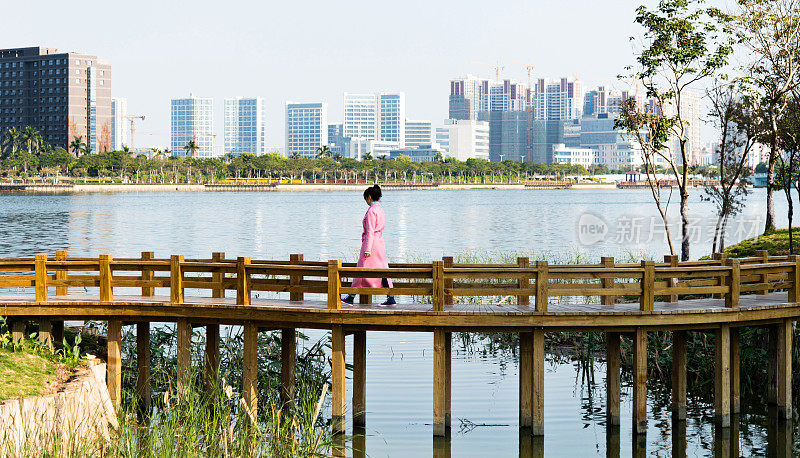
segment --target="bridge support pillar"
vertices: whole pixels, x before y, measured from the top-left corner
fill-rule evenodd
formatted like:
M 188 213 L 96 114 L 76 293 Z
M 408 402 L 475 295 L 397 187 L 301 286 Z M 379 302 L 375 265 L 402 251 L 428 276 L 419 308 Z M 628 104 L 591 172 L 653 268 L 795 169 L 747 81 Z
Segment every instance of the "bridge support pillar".
M 220 325 L 216 324 L 208 324 L 206 328 L 205 365 L 205 377 L 206 391 L 210 396 L 218 382 L 220 359 L 219 353 L 220 333 Z
M 343 434 L 345 431 L 346 388 L 345 373 L 345 336 L 344 331 L 341 325 L 332 326 L 332 428 L 334 435 Z
M 122 322 L 119 320 L 108 320 L 107 339 L 107 387 L 112 403 L 119 408 L 121 400 L 121 336 Z
M 535 328 L 533 331 L 533 384 L 532 407 L 532 422 L 531 431 L 533 435 L 538 436 L 544 435 L 544 371 L 545 345 L 544 338 L 545 334 L 543 328 Z
M 776 396 L 777 412 L 779 420 L 788 420 L 792 418 L 792 320 L 785 320 L 776 326 L 776 352 L 770 357 L 776 360 L 774 364 L 776 369 L 775 380 L 775 392 Z
M 687 358 L 686 344 L 687 338 L 687 332 L 682 330 L 672 331 L 672 419 L 679 421 L 686 421 L 687 391 L 687 366 L 686 362 Z
M 441 328 L 434 328 L 433 400 L 433 436 L 446 436 L 450 428 L 448 412 L 449 414 L 450 378 L 450 373 L 448 371 L 451 347 L 447 337 L 451 334 L 446 332 Z
M 739 328 L 731 328 L 730 337 L 730 372 L 731 374 L 730 379 L 731 413 L 736 415 L 741 413 L 740 390 L 740 351 Z
M 283 328 L 281 332 L 281 406 L 287 406 L 293 404 L 295 397 L 295 371 L 296 349 L 296 332 L 295 328 Z
M 642 328 L 636 328 L 634 333 L 633 346 L 633 412 L 632 416 L 633 426 L 633 433 L 639 435 L 646 434 L 647 426 L 647 417 L 646 398 L 647 390 L 646 386 L 647 370 L 647 332 Z
M 150 322 L 139 322 L 136 326 L 137 350 L 137 374 L 136 385 L 137 407 L 137 414 L 140 421 L 145 418 L 150 407 L 151 393 L 150 378 L 151 380 L 150 327 Z
M 256 324 L 252 322 L 245 322 L 244 326 L 243 345 L 242 396 L 252 421 L 257 418 L 257 409 L 258 391 L 257 387 L 258 373 L 258 328 Z
M 366 386 L 366 331 L 353 331 L 353 387 L 352 404 L 353 424 L 354 428 L 365 426 L 366 398 L 366 394 L 365 390 Z
M 15 319 L 12 323 L 11 327 L 12 335 L 12 339 L 13 343 L 17 344 L 21 343 L 24 339 L 26 330 L 26 321 L 23 319 Z
M 616 332 L 610 332 L 606 334 L 607 348 L 607 365 L 606 384 L 607 394 L 606 398 L 607 404 L 607 424 L 610 426 L 620 426 L 620 405 L 621 401 L 620 397 L 621 389 L 621 354 L 620 350 L 621 338 L 620 334 Z
M 519 424 L 521 428 L 531 428 L 532 424 L 533 406 L 532 407 L 533 385 L 533 332 L 519 332 L 519 339 Z
M 715 418 L 716 422 L 720 427 L 725 428 L 730 427 L 730 400 L 731 396 L 730 389 L 731 385 L 730 370 L 730 325 L 721 325 L 721 327 L 715 330 Z
M 52 331 L 53 325 L 51 320 L 47 318 L 43 318 L 39 320 L 39 327 L 38 338 L 39 342 L 46 344 L 50 349 L 52 353 L 54 346 L 52 336 Z
M 177 385 L 180 390 L 187 389 L 191 381 L 191 334 L 192 332 L 190 322 L 186 319 L 179 319 L 177 322 L 176 336 L 177 342 Z

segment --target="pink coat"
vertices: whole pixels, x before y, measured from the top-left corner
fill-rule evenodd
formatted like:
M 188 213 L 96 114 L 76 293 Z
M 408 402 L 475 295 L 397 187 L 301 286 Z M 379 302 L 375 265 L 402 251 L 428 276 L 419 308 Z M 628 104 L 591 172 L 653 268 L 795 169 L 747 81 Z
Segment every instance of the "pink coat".
M 383 233 L 385 226 L 385 216 L 384 211 L 378 202 L 371 204 L 363 219 L 362 245 L 360 250 L 360 254 L 357 266 L 371 268 L 388 268 L 388 263 Z M 361 287 L 380 288 L 382 283 L 381 278 L 356 278 L 353 282 L 352 287 Z M 364 256 L 364 252 L 370 252 L 369 258 Z M 391 279 L 387 279 L 390 288 L 392 284 Z

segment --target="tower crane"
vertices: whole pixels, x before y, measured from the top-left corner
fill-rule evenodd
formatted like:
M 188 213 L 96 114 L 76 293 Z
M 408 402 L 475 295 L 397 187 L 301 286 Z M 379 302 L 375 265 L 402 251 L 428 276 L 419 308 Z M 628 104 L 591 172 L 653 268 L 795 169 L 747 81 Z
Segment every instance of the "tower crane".
M 516 63 L 521 65 L 526 68 L 528 79 L 528 86 L 530 90 L 532 87 L 532 76 L 534 68 L 532 62 L 531 62 L 527 64 L 522 62 L 517 61 L 513 61 Z
M 125 119 L 129 120 L 130 124 L 131 132 L 131 150 L 135 153 L 135 121 L 138 119 L 144 121 L 147 117 L 143 115 L 125 115 Z
M 500 71 L 505 68 L 504 66 L 500 65 L 500 60 L 498 59 L 496 65 L 489 64 L 480 62 L 472 62 L 472 64 L 482 65 L 490 67 L 495 69 L 497 83 L 498 82 L 500 81 Z

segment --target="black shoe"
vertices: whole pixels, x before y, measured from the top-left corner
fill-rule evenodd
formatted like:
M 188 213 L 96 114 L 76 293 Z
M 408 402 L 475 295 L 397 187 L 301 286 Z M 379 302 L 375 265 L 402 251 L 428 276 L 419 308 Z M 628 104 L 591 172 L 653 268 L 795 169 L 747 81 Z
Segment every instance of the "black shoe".
M 380 305 L 388 306 L 391 305 L 396 305 L 396 303 L 395 299 L 393 295 L 388 295 L 386 301 Z
M 343 300 L 342 298 L 342 302 L 351 305 L 355 304 L 354 303 L 355 296 L 351 294 L 352 295 L 347 295 Z

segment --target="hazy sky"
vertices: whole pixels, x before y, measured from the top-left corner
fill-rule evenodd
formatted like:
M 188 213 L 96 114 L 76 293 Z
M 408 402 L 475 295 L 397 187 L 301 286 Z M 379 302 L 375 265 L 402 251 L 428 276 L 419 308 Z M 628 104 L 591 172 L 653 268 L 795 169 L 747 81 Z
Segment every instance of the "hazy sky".
M 0 28 L 0 47 L 44 46 L 94 54 L 108 60 L 112 67 L 112 95 L 127 98 L 129 114 L 146 115 L 148 120 L 137 124 L 136 146 L 167 145 L 169 138 L 169 99 L 192 94 L 214 98 L 216 143 L 222 145 L 222 99 L 233 96 L 262 96 L 267 106 L 267 145 L 284 146 L 284 101 L 328 101 L 330 122 L 342 121 L 342 92 L 405 91 L 408 118 L 429 119 L 440 125 L 448 112 L 449 79 L 469 73 L 493 78 L 493 70 L 471 62 L 494 63 L 498 58 L 506 67 L 501 76 L 527 81 L 525 69 L 513 61 L 534 62 L 536 77 L 556 77 L 575 74 L 588 85 L 613 81 L 633 59 L 630 35 L 640 35 L 641 29 L 633 23 L 634 9 L 641 1 L 609 0 L 463 0 L 343 1 L 168 1 L 141 0 L 134 2 L 83 0 L 79 2 L 51 1 L 7 2 L 1 7 L 5 20 Z

